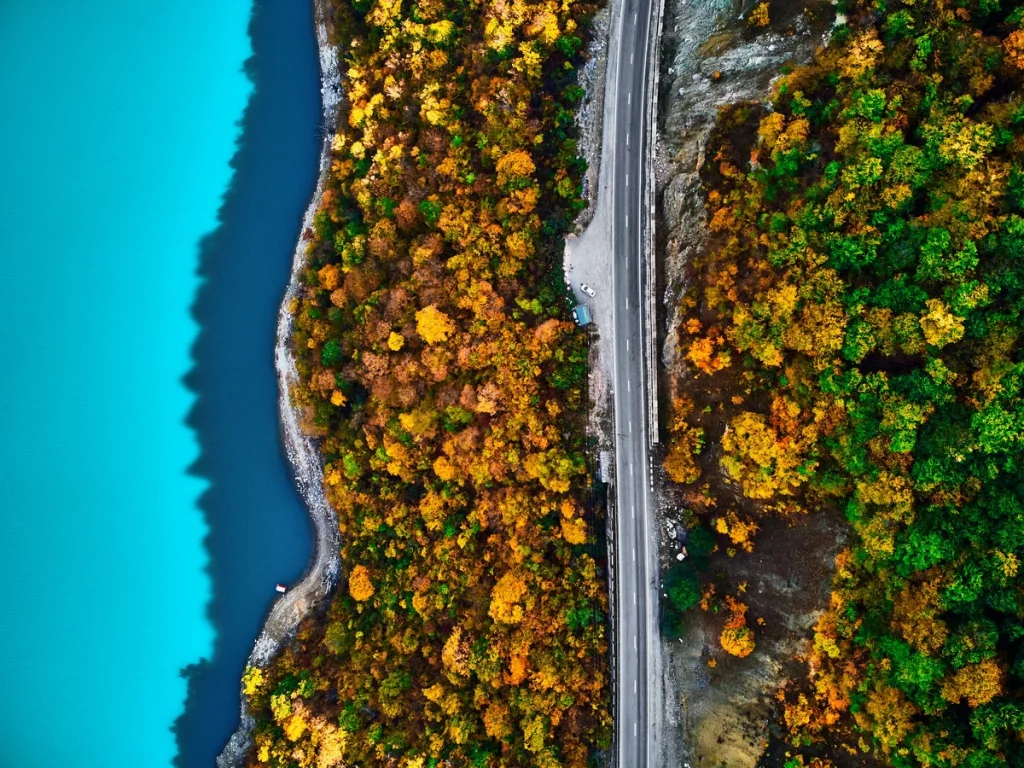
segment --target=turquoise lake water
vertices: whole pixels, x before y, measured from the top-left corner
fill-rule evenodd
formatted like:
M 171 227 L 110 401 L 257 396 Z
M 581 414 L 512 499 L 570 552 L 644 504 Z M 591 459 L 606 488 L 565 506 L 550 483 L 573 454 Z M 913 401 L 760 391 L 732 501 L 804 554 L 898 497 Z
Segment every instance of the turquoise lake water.
M 205 615 L 211 587 L 203 541 L 207 525 L 196 503 L 207 483 L 186 472 L 199 455 L 196 437 L 184 422 L 195 396 L 180 382 L 191 366 L 190 351 L 198 329 L 189 312 L 197 288 L 198 241 L 217 226 L 217 211 L 229 180 L 240 118 L 253 86 L 241 68 L 251 53 L 248 33 L 251 0 L 103 0 L 94 3 L 5 0 L 0 5 L 0 305 L 2 309 L 0 407 L 0 579 L 4 596 L 0 652 L 5 672 L 0 692 L 0 765 L 4 768 L 141 768 L 170 765 L 177 749 L 170 726 L 181 714 L 187 689 L 179 670 L 212 652 L 215 630 Z

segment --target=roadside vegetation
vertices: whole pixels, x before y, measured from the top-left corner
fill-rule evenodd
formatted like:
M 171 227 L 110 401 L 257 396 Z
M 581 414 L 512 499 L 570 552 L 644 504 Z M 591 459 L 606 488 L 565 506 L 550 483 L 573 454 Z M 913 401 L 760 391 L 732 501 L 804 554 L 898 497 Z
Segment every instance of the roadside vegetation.
M 343 580 L 325 615 L 305 621 L 295 640 L 268 669 L 248 669 L 243 683 L 257 725 L 251 764 L 265 766 L 584 766 L 610 739 L 605 583 L 583 440 L 587 354 L 585 334 L 572 323 L 561 268 L 562 236 L 580 208 L 583 165 L 573 137 L 574 113 L 583 91 L 574 83 L 591 8 L 587 3 L 335 0 L 333 15 L 347 102 L 332 144 L 330 177 L 308 241 L 309 262 L 301 298 L 290 309 L 296 314 L 295 346 L 302 383 L 291 397 L 306 413 L 305 428 L 322 440 L 327 498 L 339 514 Z
M 692 265 L 679 342 L 686 367 L 672 409 L 666 473 L 685 487 L 694 556 L 668 575 L 665 631 L 674 632 L 696 606 L 720 613 L 722 650 L 742 658 L 757 644 L 757 623 L 747 616 L 742 585 L 700 569 L 711 549 L 740 559 L 756 547 L 758 529 L 770 518 L 792 521 L 840 509 L 852 530 L 852 543 L 837 556 L 831 599 L 807 644 L 804 673 L 779 693 L 788 743 L 785 766 L 851 764 L 870 759 L 901 768 L 919 766 L 987 768 L 1024 765 L 1024 580 L 1024 481 L 1020 457 L 1024 438 L 1022 334 L 1024 311 L 1024 7 L 990 0 L 841 2 L 832 40 L 810 65 L 782 72 L 767 107 L 742 103 L 723 110 L 703 170 L 712 240 Z

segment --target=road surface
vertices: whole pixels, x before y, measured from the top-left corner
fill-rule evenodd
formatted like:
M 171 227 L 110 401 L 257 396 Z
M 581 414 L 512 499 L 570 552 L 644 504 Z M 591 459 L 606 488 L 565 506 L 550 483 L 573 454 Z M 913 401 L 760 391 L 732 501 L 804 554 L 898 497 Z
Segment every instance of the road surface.
M 651 0 L 624 0 L 617 38 L 610 43 L 617 49 L 617 66 L 607 74 L 613 81 L 605 96 L 614 100 L 614 131 L 613 154 L 602 159 L 611 174 L 612 310 L 614 333 L 612 369 L 616 438 L 615 495 L 616 586 L 617 746 L 619 768 L 645 768 L 659 761 L 654 744 L 659 735 L 651 725 L 661 718 L 650 710 L 658 699 L 647 688 L 661 685 L 652 661 L 655 645 L 659 642 L 657 609 L 650 597 L 656 595 L 657 553 L 652 540 L 656 522 L 650 503 L 651 485 L 647 352 L 648 324 L 644 234 L 650 216 L 645 197 L 649 183 L 647 156 L 653 149 L 647 142 L 648 70 L 656 13 L 660 6 Z

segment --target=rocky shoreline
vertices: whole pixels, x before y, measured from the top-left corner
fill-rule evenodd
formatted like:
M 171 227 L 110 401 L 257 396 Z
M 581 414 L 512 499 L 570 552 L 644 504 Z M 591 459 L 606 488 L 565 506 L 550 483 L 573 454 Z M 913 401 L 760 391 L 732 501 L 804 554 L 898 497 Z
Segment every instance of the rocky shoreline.
M 302 580 L 293 586 L 272 606 L 248 661 L 249 666 L 265 667 L 293 636 L 303 618 L 319 606 L 332 591 L 340 572 L 340 542 L 336 516 L 323 494 L 323 463 L 317 442 L 301 431 L 301 412 L 290 404 L 289 391 L 299 377 L 292 351 L 293 317 L 289 309 L 300 290 L 299 278 L 306 262 L 306 243 L 301 234 L 309 228 L 319 207 L 330 166 L 330 143 L 335 129 L 337 112 L 342 96 L 337 53 L 330 39 L 329 0 L 313 0 L 321 76 L 321 91 L 323 106 L 323 137 L 317 186 L 303 219 L 293 259 L 290 279 L 280 307 L 274 356 L 279 385 L 279 405 L 282 440 L 294 473 L 299 491 L 308 508 L 315 532 L 315 555 Z M 218 768 L 241 768 L 252 746 L 254 722 L 243 694 L 241 700 L 240 723 L 216 761 Z

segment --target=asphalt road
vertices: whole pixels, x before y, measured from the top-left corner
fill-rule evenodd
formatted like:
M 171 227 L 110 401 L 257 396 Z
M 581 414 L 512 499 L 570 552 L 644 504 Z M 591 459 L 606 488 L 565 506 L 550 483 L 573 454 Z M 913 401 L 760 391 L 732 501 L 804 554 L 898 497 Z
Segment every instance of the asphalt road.
M 656 610 L 649 596 L 656 576 L 656 551 L 652 560 L 652 531 L 656 522 L 651 509 L 651 474 L 648 427 L 648 389 L 645 339 L 647 334 L 644 237 L 645 224 L 650 214 L 645 205 L 645 192 L 654 179 L 647 179 L 646 153 L 653 151 L 646 141 L 647 78 L 654 5 L 650 0 L 624 0 L 617 42 L 617 66 L 607 74 L 615 80 L 615 104 L 613 156 L 602 158 L 612 172 L 612 275 L 614 340 L 613 355 L 613 383 L 616 441 L 615 491 L 616 507 L 616 575 L 617 607 L 616 640 L 617 687 L 616 715 L 618 764 L 621 768 L 645 768 L 657 761 L 650 708 L 654 697 L 648 694 L 648 685 L 656 685 L 651 659 L 653 644 L 659 641 Z

